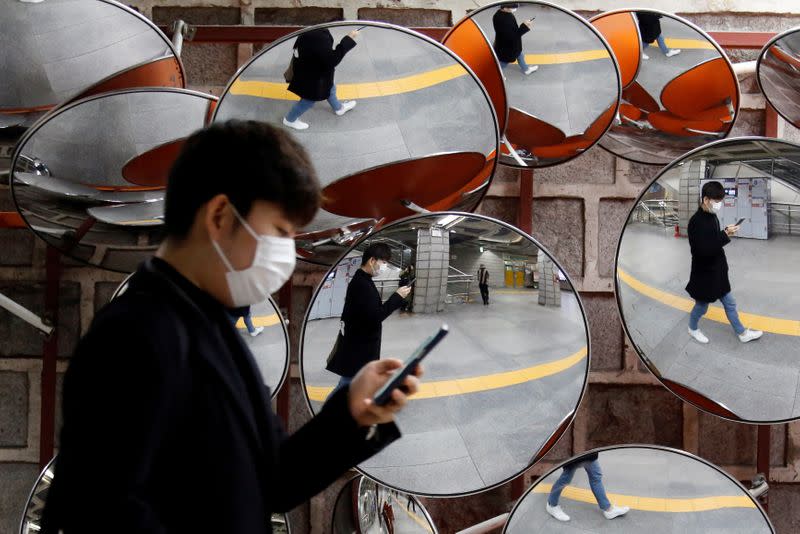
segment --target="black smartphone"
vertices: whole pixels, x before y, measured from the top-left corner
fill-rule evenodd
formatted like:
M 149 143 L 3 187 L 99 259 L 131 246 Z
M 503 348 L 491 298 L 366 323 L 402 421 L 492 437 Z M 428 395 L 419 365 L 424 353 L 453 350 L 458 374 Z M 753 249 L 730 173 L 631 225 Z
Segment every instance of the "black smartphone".
M 443 324 L 437 332 L 422 343 L 410 357 L 405 362 L 401 368 L 396 371 L 383 387 L 379 389 L 373 397 L 373 401 L 376 405 L 381 406 L 385 405 L 390 401 L 392 391 L 398 387 L 402 387 L 401 384 L 405 377 L 414 371 L 417 366 L 445 336 L 449 333 L 449 328 L 447 324 Z
M 411 286 L 415 283 L 416 279 L 416 277 L 413 277 L 407 282 L 406 287 L 410 287 Z
M 739 218 L 734 225 L 734 226 L 738 226 L 747 219 L 745 218 Z
M 361 26 L 355 29 L 357 30 L 354 31 L 359 31 L 359 32 L 365 28 L 369 26 Z

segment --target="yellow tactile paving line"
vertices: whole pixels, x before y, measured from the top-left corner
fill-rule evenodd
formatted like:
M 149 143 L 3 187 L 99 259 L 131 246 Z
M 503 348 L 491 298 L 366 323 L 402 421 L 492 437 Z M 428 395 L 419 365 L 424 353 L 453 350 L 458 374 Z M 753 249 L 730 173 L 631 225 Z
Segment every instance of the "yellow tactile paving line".
M 673 308 L 689 313 L 694 305 L 694 300 L 678 296 L 655 288 L 640 281 L 621 269 L 617 270 L 620 280 L 639 293 Z M 794 320 L 777 318 L 738 311 L 740 319 L 745 326 L 750 328 L 783 335 L 800 336 L 800 321 Z M 721 323 L 728 324 L 728 320 L 722 307 L 715 305 L 709 307 L 705 318 Z
M 271 314 L 273 315 L 261 316 L 253 316 L 252 319 L 253 325 L 256 327 L 267 327 L 275 325 L 280 323 L 280 320 L 277 314 Z M 236 328 L 241 329 L 246 328 L 243 318 L 239 318 L 236 324 Z
M 409 400 L 417 400 L 441 397 L 448 397 L 503 388 L 539 379 L 559 373 L 575 365 L 585 358 L 587 354 L 587 348 L 584 347 L 575 353 L 564 358 L 518 370 L 468 378 L 427 382 L 423 382 L 420 386 L 420 391 Z M 313 401 L 324 401 L 333 389 L 333 387 L 313 386 L 307 386 L 306 389 L 309 399 Z
M 434 534 L 428 522 L 420 518 L 416 513 L 412 512 L 394 496 L 392 494 L 391 498 L 401 509 L 405 511 L 408 516 L 424 530 L 429 533 Z
M 755 508 L 756 506 L 750 498 L 744 495 L 732 496 L 717 496 L 690 498 L 662 498 L 644 497 L 612 493 L 607 493 L 609 500 L 618 506 L 627 506 L 634 510 L 652 512 L 675 513 L 700 512 L 729 508 Z M 566 486 L 561 497 L 576 501 L 593 504 L 597 502 L 590 489 L 579 488 L 574 486 Z M 532 489 L 536 493 L 550 493 L 553 484 L 546 483 L 540 483 Z

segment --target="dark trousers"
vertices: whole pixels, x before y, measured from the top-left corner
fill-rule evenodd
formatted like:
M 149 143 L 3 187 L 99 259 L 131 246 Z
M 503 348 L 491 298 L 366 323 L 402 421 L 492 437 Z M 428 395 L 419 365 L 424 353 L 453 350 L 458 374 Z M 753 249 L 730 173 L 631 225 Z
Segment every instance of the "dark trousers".
M 479 284 L 479 287 L 481 295 L 483 302 L 484 306 L 489 304 L 489 289 L 488 284 Z

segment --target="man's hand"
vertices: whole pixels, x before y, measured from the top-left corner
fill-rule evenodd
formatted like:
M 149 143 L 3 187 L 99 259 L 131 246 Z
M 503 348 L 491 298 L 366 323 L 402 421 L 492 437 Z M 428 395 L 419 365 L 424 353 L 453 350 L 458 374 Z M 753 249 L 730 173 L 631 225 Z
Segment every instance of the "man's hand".
M 402 286 L 397 289 L 396 293 L 405 299 L 410 293 L 411 291 L 411 286 Z
M 736 225 L 730 225 L 725 228 L 725 232 L 728 236 L 732 236 L 738 232 L 740 228 L 740 226 Z
M 359 30 L 356 29 L 348 33 L 348 36 L 355 41 L 359 34 Z
M 354 378 L 349 387 L 349 405 L 352 416 L 361 427 L 390 422 L 394 419 L 394 414 L 400 411 L 406 403 L 408 396 L 412 395 L 418 391 L 419 385 L 418 378 L 422 376 L 422 368 L 418 366 L 413 375 L 407 376 L 402 384 L 408 391 L 404 393 L 400 388 L 396 388 L 392 393 L 390 402 L 383 406 L 378 406 L 373 403 L 372 398 L 377 391 L 390 379 L 394 371 L 403 366 L 402 361 L 395 359 L 384 359 L 373 361 L 364 366 Z

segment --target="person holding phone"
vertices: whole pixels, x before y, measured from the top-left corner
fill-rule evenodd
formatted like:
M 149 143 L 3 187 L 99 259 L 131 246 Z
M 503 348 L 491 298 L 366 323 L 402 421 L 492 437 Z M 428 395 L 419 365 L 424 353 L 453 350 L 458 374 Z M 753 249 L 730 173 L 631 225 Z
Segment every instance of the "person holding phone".
M 402 287 L 410 287 L 411 289 L 408 296 L 403 301 L 400 308 L 400 312 L 411 312 L 413 308 L 413 284 L 416 279 L 414 264 L 410 264 L 401 272 L 399 284 Z
M 60 447 L 43 514 L 42 532 L 50 534 L 146 533 L 271 533 L 271 513 L 289 511 L 321 491 L 349 469 L 377 453 L 401 436 L 392 419 L 418 387 L 417 376 L 406 377 L 403 389 L 393 389 L 389 405 L 377 406 L 372 398 L 404 363 L 392 358 L 366 364 L 317 414 L 290 436 L 270 406 L 270 394 L 252 354 L 237 331 L 229 310 L 263 302 L 290 280 L 295 264 L 295 231 L 313 219 L 320 205 L 321 187 L 306 151 L 285 130 L 254 121 L 218 122 L 189 136 L 169 173 L 165 202 L 164 239 L 153 258 L 146 260 L 130 278 L 127 291 L 100 310 L 72 356 L 64 380 Z
M 310 125 L 300 120 L 301 116 L 314 106 L 317 101 L 327 100 L 336 115 L 341 116 L 355 107 L 356 101 L 340 102 L 337 97 L 334 79 L 336 66 L 341 62 L 346 54 L 356 46 L 356 39 L 359 34 L 358 29 L 352 31 L 340 41 L 336 47 L 333 46 L 333 36 L 326 27 L 305 32 L 298 37 L 293 49 L 293 75 L 287 89 L 301 98 L 294 104 L 282 121 L 285 126 L 298 130 L 306 130 Z
M 730 243 L 730 239 L 739 229 L 738 225 L 728 226 L 721 230 L 717 214 L 722 208 L 725 191 L 722 185 L 715 180 L 704 184 L 701 191 L 702 199 L 697 211 L 691 218 L 687 228 L 692 257 L 690 279 L 685 289 L 695 301 L 689 317 L 688 333 L 695 340 L 704 344 L 710 341 L 699 329 L 699 321 L 706 313 L 710 303 L 720 299 L 729 322 L 741 342 L 745 343 L 760 338 L 764 332 L 745 328 L 740 320 L 728 277 L 728 264 L 723 247 Z
M 524 75 L 529 75 L 537 70 L 539 66 L 529 66 L 526 62 L 521 37 L 531 29 L 533 18 L 524 21 L 518 25 L 514 14 L 518 7 L 519 3 L 508 3 L 502 5 L 494 15 L 492 20 L 495 33 L 495 39 L 493 43 L 493 47 L 502 68 L 505 69 L 509 63 L 517 61 L 520 69 Z
M 484 306 L 489 306 L 489 287 L 488 283 L 489 279 L 489 273 L 485 266 L 485 264 L 481 264 L 477 274 L 479 289 L 483 302 Z
M 402 286 L 384 303 L 372 278 L 386 272 L 391 255 L 391 248 L 385 243 L 372 243 L 363 252 L 361 265 L 348 285 L 342 315 L 343 333 L 325 369 L 341 377 L 331 396 L 351 382 L 361 368 L 369 363 L 381 358 L 382 322 L 401 306 L 412 289 L 408 286 Z

